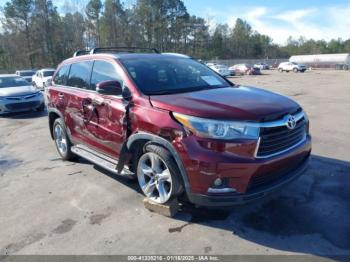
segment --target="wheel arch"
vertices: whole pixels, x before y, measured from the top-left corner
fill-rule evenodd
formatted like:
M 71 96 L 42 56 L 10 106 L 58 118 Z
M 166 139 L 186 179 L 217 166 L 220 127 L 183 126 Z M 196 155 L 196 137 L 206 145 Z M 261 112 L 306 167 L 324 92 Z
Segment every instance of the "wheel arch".
M 182 181 L 183 181 L 186 194 L 190 194 L 190 185 L 184 165 L 179 155 L 171 143 L 167 140 L 159 136 L 152 134 L 151 134 L 144 132 L 140 132 L 135 134 L 131 135 L 126 143 L 126 146 L 128 150 L 128 152 L 132 152 L 133 149 L 138 145 L 138 146 L 142 145 L 142 149 L 146 144 L 154 144 L 163 147 L 168 150 L 174 159 L 179 169 Z
M 53 125 L 55 121 L 58 118 L 62 118 L 63 120 L 63 116 L 62 115 L 58 110 L 54 109 L 49 109 L 48 112 L 49 127 L 50 131 L 51 138 L 54 139 L 53 134 Z

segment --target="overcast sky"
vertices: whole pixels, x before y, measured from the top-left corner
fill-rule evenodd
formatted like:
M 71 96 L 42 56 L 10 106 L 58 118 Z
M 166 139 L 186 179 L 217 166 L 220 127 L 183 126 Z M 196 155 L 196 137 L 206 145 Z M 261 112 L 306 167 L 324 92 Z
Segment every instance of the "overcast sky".
M 304 36 L 308 38 L 329 40 L 333 38 L 341 38 L 346 40 L 350 38 L 350 0 L 267 0 L 263 1 L 259 0 L 247 0 L 243 1 L 231 0 L 183 0 L 190 14 L 200 16 L 208 20 L 213 29 L 217 23 L 227 23 L 231 26 L 234 26 L 235 21 L 238 17 L 247 21 L 254 29 L 261 33 L 269 35 L 275 43 L 284 44 L 289 35 L 295 37 Z M 64 3 L 84 3 L 88 0 L 53 0 L 54 5 L 59 6 L 60 12 L 64 12 Z M 130 4 L 136 0 L 121 0 Z M 8 0 L 0 0 L 1 7 Z

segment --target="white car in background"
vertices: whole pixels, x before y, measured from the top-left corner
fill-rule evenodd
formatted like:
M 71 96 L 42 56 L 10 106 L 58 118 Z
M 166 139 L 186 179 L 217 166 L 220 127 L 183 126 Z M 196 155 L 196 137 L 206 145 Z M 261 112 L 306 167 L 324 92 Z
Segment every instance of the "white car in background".
M 38 89 L 43 90 L 45 87 L 49 85 L 49 80 L 50 82 L 55 71 L 55 69 L 51 68 L 43 68 L 45 69 L 38 70 L 32 78 L 32 85 Z
M 281 62 L 278 67 L 278 71 L 282 73 L 283 71 L 288 72 L 292 71 L 296 73 L 299 72 L 305 72 L 307 68 L 306 67 L 305 65 L 294 63 L 296 62 Z
M 230 76 L 231 74 L 231 73 L 228 67 L 224 65 L 209 63 L 208 62 L 207 66 L 219 74 L 225 77 Z

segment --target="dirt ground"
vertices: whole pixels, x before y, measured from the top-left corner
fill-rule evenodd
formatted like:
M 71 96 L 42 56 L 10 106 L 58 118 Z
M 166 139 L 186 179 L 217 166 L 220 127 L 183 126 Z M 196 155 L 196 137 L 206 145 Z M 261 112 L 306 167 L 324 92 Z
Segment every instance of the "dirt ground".
M 30 113 L 0 117 L 0 254 L 190 254 L 308 254 L 323 257 L 329 255 L 350 254 L 350 117 L 350 72 L 332 71 L 309 71 L 305 73 L 279 73 L 275 71 L 264 71 L 264 75 L 236 77 L 231 78 L 234 83 L 262 87 L 296 99 L 304 107 L 310 119 L 313 138 L 313 156 L 308 172 L 280 192 L 257 202 L 224 210 L 210 210 L 187 207 L 174 218 L 167 218 L 147 210 L 143 206 L 142 197 L 136 184 L 120 177 L 116 177 L 83 160 L 76 162 L 62 162 L 49 135 L 47 114 Z

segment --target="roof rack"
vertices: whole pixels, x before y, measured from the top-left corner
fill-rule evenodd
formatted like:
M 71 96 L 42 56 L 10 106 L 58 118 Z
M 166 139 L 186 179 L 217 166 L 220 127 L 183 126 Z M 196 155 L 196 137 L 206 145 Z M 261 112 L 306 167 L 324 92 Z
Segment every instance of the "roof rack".
M 139 50 L 140 51 L 151 51 L 157 54 L 161 54 L 160 53 L 156 48 L 152 48 L 134 47 L 96 47 L 98 48 L 94 48 L 88 53 L 92 54 L 110 52 L 121 52 L 130 53 L 134 53 Z
M 80 50 L 76 51 L 73 55 L 73 57 L 84 55 L 88 54 L 91 52 L 88 50 Z

